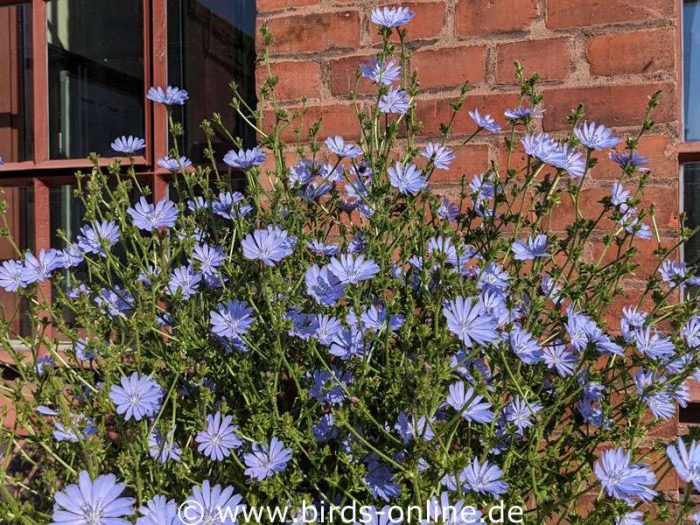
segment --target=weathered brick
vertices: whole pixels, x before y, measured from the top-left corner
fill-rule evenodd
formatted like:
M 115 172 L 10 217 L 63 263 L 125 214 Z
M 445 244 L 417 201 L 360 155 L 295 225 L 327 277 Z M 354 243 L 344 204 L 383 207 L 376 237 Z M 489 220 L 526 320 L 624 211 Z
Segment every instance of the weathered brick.
M 282 140 L 291 142 L 296 140 L 295 132 L 296 128 L 301 128 L 302 136 L 307 136 L 306 132 L 314 121 L 320 120 L 321 124 L 318 135 L 322 138 L 333 135 L 341 135 L 350 140 L 359 139 L 360 129 L 357 117 L 353 108 L 350 104 L 330 104 L 328 105 L 314 105 L 306 107 L 306 113 L 301 117 L 294 119 L 291 126 L 287 127 L 282 134 Z M 269 129 L 272 114 L 269 110 L 265 112 L 265 129 Z M 299 111 L 303 108 L 287 108 L 288 112 Z
M 446 25 L 446 7 L 444 1 L 425 2 L 401 2 L 402 6 L 408 7 L 414 11 L 416 15 L 414 19 L 405 26 L 408 32 L 406 39 L 408 41 L 430 39 L 437 37 L 443 30 Z M 378 28 L 371 24 L 371 38 L 373 43 L 381 42 L 381 38 Z M 398 36 L 394 32 L 393 40 L 398 42 Z
M 276 41 L 273 48 L 274 52 L 298 53 L 315 52 L 331 49 L 342 49 L 357 48 L 360 41 L 360 21 L 359 12 L 355 10 L 337 12 L 300 15 L 295 15 L 273 18 L 268 21 L 269 28 Z
M 281 9 L 295 7 L 304 7 L 318 4 L 320 0 L 257 0 L 256 6 L 259 13 Z
M 546 26 L 552 28 L 558 28 L 575 27 L 624 22 L 640 21 L 657 18 L 666 18 L 674 16 L 674 2 L 670 0 L 646 0 L 642 2 L 635 0 L 547 0 L 547 11 Z
M 481 113 L 492 114 L 498 123 L 504 125 L 503 111 L 508 107 L 512 107 L 518 103 L 518 95 L 514 93 L 503 93 L 501 94 L 486 94 L 480 95 L 476 94 L 467 96 L 464 107 L 460 112 L 455 120 L 453 129 L 455 134 L 462 134 L 474 132 L 477 127 L 466 112 L 477 107 Z M 418 118 L 423 124 L 422 135 L 435 136 L 440 132 L 440 124 L 448 122 L 452 113 L 451 103 L 455 99 L 447 98 L 437 99 L 419 99 L 417 103 L 417 112 Z
M 527 40 L 497 45 L 497 60 L 496 79 L 498 83 L 516 83 L 514 76 L 515 68 L 513 63 L 517 61 L 524 66 L 526 74 L 539 73 L 543 80 L 563 80 L 567 78 L 571 69 L 570 46 L 570 38 L 554 38 L 538 40 Z
M 433 182 L 441 182 L 460 183 L 463 174 L 470 180 L 476 174 L 484 172 L 488 165 L 489 153 L 489 146 L 486 144 L 468 144 L 455 152 L 455 159 L 451 165 L 449 170 L 434 170 L 431 180 Z
M 652 31 L 639 31 L 614 34 L 607 34 L 591 37 L 587 44 L 587 54 L 590 65 L 590 74 L 595 75 L 607 75 L 653 73 L 660 71 L 674 71 L 675 55 L 672 51 L 674 47 L 674 33 L 672 28 Z
M 662 135 L 644 135 L 640 141 L 638 147 L 638 152 L 649 159 L 648 167 L 651 171 L 652 180 L 667 179 L 678 180 L 678 160 L 675 140 L 668 136 Z M 599 163 L 591 171 L 591 175 L 594 180 L 619 180 L 620 170 L 616 164 L 607 159 L 607 153 L 598 153 Z M 619 144 L 618 149 L 624 148 L 624 141 Z
M 650 95 L 659 89 L 662 93 L 662 102 L 654 111 L 654 120 L 660 123 L 676 120 L 675 85 L 670 83 L 648 83 L 632 85 L 612 85 L 576 88 L 566 88 L 548 89 L 544 90 L 546 111 L 544 118 L 545 129 L 552 130 L 567 129 L 566 117 L 582 102 L 585 106 L 587 120 L 599 121 L 609 126 L 627 126 L 638 125 L 642 123 Z
M 304 98 L 318 98 L 321 86 L 321 72 L 320 67 L 317 63 L 307 61 L 291 62 L 279 62 L 271 64 L 271 73 L 279 79 L 275 92 L 279 100 L 284 100 Z M 267 76 L 267 71 L 262 66 L 258 68 L 257 79 L 260 84 Z
M 485 46 L 458 46 L 417 52 L 413 57 L 412 66 L 418 72 L 420 85 L 425 88 L 442 87 L 453 87 L 466 82 L 477 84 L 484 82 L 485 76 L 486 50 Z
M 456 10 L 455 21 L 457 35 L 463 37 L 492 33 L 499 33 L 519 31 L 525 30 L 536 18 L 538 14 L 537 0 L 459 0 Z
M 364 94 L 377 92 L 377 88 L 375 84 L 367 79 L 361 78 L 358 86 L 356 80 L 356 75 L 360 65 L 369 61 L 372 56 L 364 55 L 362 56 L 353 56 L 345 57 L 335 60 L 329 61 L 330 77 L 330 90 L 332 95 L 339 96 L 348 95 L 357 88 L 358 93 Z

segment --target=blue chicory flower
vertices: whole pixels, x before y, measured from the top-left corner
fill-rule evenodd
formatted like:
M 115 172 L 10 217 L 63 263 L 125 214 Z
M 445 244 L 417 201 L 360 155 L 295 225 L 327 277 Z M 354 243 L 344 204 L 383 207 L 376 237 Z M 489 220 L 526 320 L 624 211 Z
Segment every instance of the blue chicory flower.
M 157 165 L 167 170 L 172 173 L 183 171 L 192 166 L 192 162 L 185 156 L 181 156 L 178 158 L 167 156 L 168 157 L 163 157 L 158 160 Z
M 116 410 L 118 414 L 123 415 L 126 421 L 132 419 L 139 421 L 145 417 L 151 417 L 155 416 L 161 406 L 163 391 L 159 384 L 153 379 L 145 375 L 141 375 L 134 371 L 131 376 L 121 376 L 120 384 L 111 386 L 109 397 L 116 406 Z
M 548 257 L 547 249 L 548 245 L 546 234 L 539 234 L 538 235 L 529 237 L 526 241 L 517 241 L 513 244 L 512 248 L 514 255 L 514 259 L 522 261 L 527 260 L 532 260 L 539 257 Z
M 624 501 L 632 506 L 637 501 L 649 501 L 655 497 L 657 493 L 651 489 L 656 483 L 655 475 L 647 465 L 641 463 L 631 464 L 631 454 L 620 448 L 603 451 L 600 461 L 595 464 L 595 472 L 608 496 Z
M 24 266 L 21 262 L 14 260 L 7 260 L 9 261 L 4 261 L 0 267 L 0 286 L 7 292 L 16 292 L 19 288 L 24 288 L 28 285 L 23 278 L 23 275 L 25 270 Z
M 80 471 L 79 476 L 79 483 L 66 486 L 63 491 L 59 491 L 53 496 L 55 501 L 52 519 L 55 524 L 128 525 L 126 518 L 133 514 L 135 499 L 121 496 L 125 489 L 125 484 L 117 482 L 116 477 L 112 474 L 101 475 L 93 480 L 86 471 Z
M 423 189 L 428 187 L 427 181 L 423 173 L 413 164 L 404 164 L 396 162 L 395 166 L 388 168 L 389 177 L 391 186 L 395 188 L 402 194 L 415 196 Z
M 292 453 L 291 449 L 285 447 L 284 443 L 273 436 L 269 444 L 259 444 L 253 445 L 251 452 L 244 454 L 243 459 L 244 463 L 248 467 L 245 471 L 245 475 L 261 481 L 285 470 L 292 457 Z
M 268 266 L 273 266 L 280 261 L 292 253 L 297 241 L 296 237 L 290 235 L 285 231 L 276 226 L 268 226 L 267 229 L 259 229 L 246 236 L 241 242 L 244 256 L 248 259 L 253 260 L 259 260 Z
M 592 150 L 601 150 L 615 147 L 619 142 L 620 139 L 614 136 L 611 130 L 602 125 L 598 125 L 594 122 L 585 122 L 574 129 L 574 133 L 578 139 L 583 145 Z
M 217 304 L 217 311 L 210 311 L 210 323 L 212 333 L 219 337 L 230 339 L 239 339 L 246 334 L 254 322 L 253 309 L 244 302 L 233 300 L 223 304 Z
M 96 254 L 106 256 L 106 249 L 110 248 L 119 241 L 120 236 L 120 232 L 119 228 L 114 221 L 103 221 L 94 223 L 90 225 L 85 225 L 81 228 L 80 233 L 77 238 L 77 245 L 83 252 Z
M 389 92 L 381 96 L 379 102 L 378 107 L 382 113 L 403 115 L 410 109 L 411 104 L 407 94 L 403 89 L 391 89 Z
M 237 434 L 238 426 L 232 424 L 232 416 L 223 416 L 218 410 L 215 414 L 206 416 L 206 428 L 197 434 L 195 441 L 199 444 L 198 451 L 214 461 L 222 461 L 231 454 L 231 450 L 239 448 L 244 444 Z
M 484 129 L 492 133 L 499 133 L 501 130 L 501 126 L 495 122 L 495 119 L 490 115 L 482 115 L 477 108 L 469 112 L 469 114 L 472 119 L 479 128 Z
M 61 261 L 58 256 L 58 253 L 54 248 L 47 251 L 41 250 L 37 258 L 30 252 L 25 253 L 24 266 L 24 270 L 22 274 L 22 280 L 26 285 L 47 280 L 51 277 L 53 271 L 61 267 Z
M 421 151 L 421 155 L 425 158 L 432 161 L 436 169 L 449 170 L 449 165 L 454 161 L 455 157 L 454 152 L 446 146 L 435 143 L 430 143 Z
M 220 193 L 218 199 L 211 204 L 212 210 L 215 214 L 227 219 L 234 220 L 238 218 L 247 216 L 253 209 L 251 205 L 246 203 L 244 195 L 239 192 L 226 192 L 224 193 Z
M 372 259 L 365 259 L 364 255 L 354 256 L 350 254 L 348 255 L 341 255 L 338 257 L 333 257 L 328 264 L 329 269 L 344 285 L 351 284 L 355 284 L 373 278 L 379 271 L 379 267 Z
M 497 465 L 491 464 L 487 461 L 481 463 L 478 458 L 474 458 L 471 464 L 467 465 L 460 475 L 460 480 L 464 485 L 466 491 L 489 495 L 498 497 L 504 494 L 508 491 L 508 484 L 502 480 L 503 472 Z
M 259 147 L 254 147 L 254 148 L 246 150 L 241 149 L 237 151 L 233 150 L 227 152 L 223 159 L 224 163 L 233 168 L 237 169 L 246 170 L 261 164 L 265 161 L 266 157 L 265 155 Z
M 466 347 L 470 348 L 475 344 L 484 345 L 494 341 L 499 337 L 496 331 L 496 322 L 492 316 L 486 312 L 482 303 L 478 301 L 474 302 L 472 298 L 457 297 L 452 301 L 447 302 L 443 308 L 443 314 L 446 318 L 448 329 L 459 338 Z
M 693 484 L 695 490 L 700 490 L 700 447 L 697 442 L 693 441 L 688 449 L 680 438 L 679 438 L 676 445 L 669 445 L 666 450 L 667 454 L 673 465 L 678 475 L 684 482 Z
M 119 286 L 115 286 L 114 289 L 110 290 L 103 288 L 100 293 L 95 299 L 95 302 L 105 314 L 112 318 L 125 317 L 131 310 L 133 306 L 133 297 Z
M 491 404 L 485 400 L 483 396 L 476 393 L 472 387 L 465 390 L 465 385 L 461 380 L 450 385 L 446 403 L 459 413 L 467 421 L 478 423 L 488 423 L 492 421 L 494 415 L 491 409 Z
M 115 139 L 111 144 L 111 148 L 116 152 L 131 155 L 145 148 L 146 144 L 144 139 L 132 136 L 122 136 Z
M 184 500 L 188 503 L 186 514 L 183 510 L 182 515 L 178 517 L 177 523 L 188 524 L 202 524 L 209 523 L 219 525 L 239 525 L 237 517 L 246 508 L 241 495 L 235 493 L 234 488 L 230 486 L 223 487 L 219 484 L 211 486 L 209 480 L 205 480 L 200 487 L 194 486 L 190 495 Z
M 179 293 L 183 299 L 188 300 L 196 293 L 202 281 L 202 274 L 195 272 L 191 266 L 181 266 L 174 269 L 167 286 L 168 295 L 175 296 Z
M 139 508 L 140 517 L 136 520 L 136 525 L 175 525 L 178 521 L 178 507 L 175 500 L 168 500 L 164 495 L 156 495 L 143 506 Z
M 151 87 L 147 93 L 146 98 L 154 102 L 169 106 L 172 105 L 184 105 L 189 98 L 189 95 L 187 91 L 174 86 L 168 86 L 165 90 L 161 87 Z
M 376 25 L 387 28 L 397 28 L 411 21 L 415 16 L 415 12 L 406 7 L 397 7 L 393 8 L 387 7 L 379 7 L 373 9 L 371 15 L 371 21 Z
M 165 463 L 170 460 L 178 462 L 182 453 L 180 446 L 174 440 L 174 428 L 171 428 L 166 435 L 158 428 L 153 428 L 149 433 L 147 441 L 149 449 L 149 455 L 154 459 L 161 463 Z
M 328 266 L 320 267 L 314 264 L 305 272 L 306 293 L 316 301 L 320 305 L 329 307 L 335 305 L 338 300 L 343 297 L 345 286 L 331 270 Z
M 390 86 L 394 82 L 400 79 L 401 73 L 401 66 L 397 64 L 394 60 L 384 61 L 377 60 L 375 57 L 372 57 L 369 62 L 360 66 L 360 71 L 363 77 L 369 79 L 378 84 L 382 84 L 386 86 Z
M 343 137 L 339 136 L 328 137 L 325 142 L 326 145 L 329 150 L 340 158 L 348 158 L 353 159 L 359 157 L 364 153 L 362 151 L 358 146 L 353 143 L 344 141 Z
M 127 209 L 127 212 L 131 217 L 135 226 L 141 230 L 150 232 L 156 229 L 165 228 L 172 228 L 175 224 L 179 213 L 175 204 L 165 197 L 159 200 L 156 205 L 150 204 L 146 201 L 145 197 L 141 196 L 137 204 L 132 208 Z

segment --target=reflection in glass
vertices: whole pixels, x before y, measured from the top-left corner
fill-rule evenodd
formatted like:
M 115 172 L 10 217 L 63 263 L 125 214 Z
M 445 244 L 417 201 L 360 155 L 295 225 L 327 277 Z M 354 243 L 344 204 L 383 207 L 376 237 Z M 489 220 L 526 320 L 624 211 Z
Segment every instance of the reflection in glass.
M 700 0 L 684 0 L 683 19 L 683 53 L 684 75 L 683 81 L 684 99 L 684 140 L 700 140 L 700 105 L 696 102 L 700 94 Z
M 692 229 L 700 226 L 700 163 L 687 163 L 682 165 L 683 171 L 683 175 L 684 193 L 683 197 L 684 211 L 687 216 L 687 225 Z M 687 264 L 697 266 L 700 262 L 700 235 L 696 234 L 684 244 L 684 259 Z
M 89 0 L 48 0 L 46 4 L 48 52 L 49 137 L 51 158 L 83 158 L 92 152 L 113 156 L 110 145 L 114 137 L 124 135 L 144 136 L 144 86 L 143 0 L 112 0 L 108 2 Z
M 228 85 L 232 82 L 238 84 L 239 90 L 255 108 L 255 0 L 168 0 L 168 60 L 169 84 L 185 88 L 190 94 L 190 99 L 184 107 L 178 107 L 175 117 L 185 125 L 184 147 L 182 152 L 195 162 L 205 162 L 203 154 L 206 144 L 200 126 L 202 121 L 211 117 L 212 113 L 219 112 L 232 135 L 241 137 L 248 146 L 254 143 L 254 134 L 236 115 L 235 111 L 228 106 L 232 93 Z M 227 138 L 220 134 L 212 143 L 219 160 L 231 146 Z
M 0 156 L 6 162 L 17 162 L 31 159 L 33 154 L 32 119 L 32 67 L 31 46 L 32 42 L 31 31 L 31 3 L 25 2 L 0 8 Z
M 2 227 L 6 227 L 10 236 L 14 241 L 15 246 L 5 237 L 0 238 L 0 263 L 20 257 L 16 250 L 22 252 L 34 249 L 34 193 L 31 186 L 5 187 L 0 198 L 5 203 L 6 211 L 1 223 Z M 27 305 L 25 299 L 20 299 L 18 294 L 6 292 L 0 288 L 0 317 L 9 323 L 11 333 L 24 336 L 29 335 L 31 326 L 27 312 Z

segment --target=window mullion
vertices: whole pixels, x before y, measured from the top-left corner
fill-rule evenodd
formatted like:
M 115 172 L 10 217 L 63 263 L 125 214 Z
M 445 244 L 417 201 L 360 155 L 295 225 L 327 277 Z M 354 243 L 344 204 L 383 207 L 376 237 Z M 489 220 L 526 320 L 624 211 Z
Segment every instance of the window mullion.
M 152 67 L 151 84 L 157 86 L 164 86 L 168 83 L 167 72 L 167 23 L 166 0 L 152 0 L 151 5 L 151 24 Z M 165 171 L 157 167 L 157 159 L 168 155 L 168 130 L 167 113 L 165 107 L 160 104 L 153 104 L 149 102 L 147 105 L 152 113 L 152 145 L 154 169 L 158 172 Z M 159 185 L 156 180 L 156 188 Z
M 40 164 L 48 160 L 48 106 L 47 83 L 48 66 L 47 53 L 46 21 L 46 5 L 44 0 L 32 0 L 32 28 L 33 68 L 33 91 L 34 159 L 36 164 Z
M 38 254 L 42 250 L 48 251 L 51 247 L 50 193 L 50 189 L 40 178 L 36 177 L 33 179 L 34 201 L 34 252 Z M 50 280 L 45 280 L 39 284 L 39 301 L 50 306 L 52 302 L 52 289 Z M 46 328 L 46 337 L 50 339 L 53 335 L 53 330 L 50 324 Z

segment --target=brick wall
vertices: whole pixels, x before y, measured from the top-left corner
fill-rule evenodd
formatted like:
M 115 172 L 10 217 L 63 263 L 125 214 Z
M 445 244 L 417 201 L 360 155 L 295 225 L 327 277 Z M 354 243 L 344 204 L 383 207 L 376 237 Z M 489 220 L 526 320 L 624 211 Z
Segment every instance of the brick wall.
M 581 102 L 585 103 L 588 117 L 614 128 L 622 134 L 634 131 L 642 119 L 648 96 L 657 89 L 663 92 L 661 105 L 655 113 L 656 129 L 641 142 L 640 152 L 650 158 L 654 173 L 645 200 L 656 204 L 658 226 L 664 243 L 671 243 L 678 228 L 679 193 L 678 160 L 679 98 L 679 0 L 420 0 L 400 3 L 413 8 L 418 16 L 406 27 L 415 52 L 412 67 L 419 72 L 422 90 L 418 105 L 426 142 L 450 113 L 449 101 L 457 95 L 460 82 L 469 81 L 474 87 L 467 100 L 466 109 L 477 107 L 493 114 L 504 125 L 503 108 L 514 105 L 518 92 L 513 76 L 515 59 L 524 65 L 526 73 L 540 72 L 547 110 L 542 125 L 545 130 L 556 133 L 566 127 L 565 117 Z M 321 137 L 338 134 L 355 139 L 359 131 L 347 97 L 355 87 L 355 69 L 378 49 L 376 28 L 369 23 L 371 8 L 385 3 L 356 0 L 258 0 L 258 24 L 267 23 L 278 42 L 272 49 L 273 72 L 280 77 L 282 104 L 290 108 L 299 107 L 301 96 L 307 96 L 311 118 L 323 117 Z M 498 161 L 504 154 L 498 137 L 485 136 L 461 151 L 448 174 L 432 181 L 443 194 L 456 193 L 461 174 L 471 176 L 483 170 L 489 160 Z M 609 162 L 601 162 L 585 187 L 583 202 L 592 205 L 609 192 L 611 183 L 618 175 Z M 628 299 L 613 306 L 616 311 L 633 300 L 642 286 L 641 278 L 652 268 L 654 243 L 645 244 L 637 279 L 627 280 Z M 475 129 L 465 112 L 456 124 L 457 140 Z M 682 431 L 675 420 L 656 430 L 655 437 L 671 437 Z M 563 208 L 558 224 L 571 219 L 572 210 Z M 677 479 L 669 477 L 663 488 L 677 490 Z M 602 244 L 591 243 L 590 255 L 598 254 Z M 360 84 L 362 93 L 372 88 L 369 84 Z
M 656 201 L 659 228 L 670 239 L 678 225 L 678 168 L 677 153 L 679 88 L 678 83 L 679 1 L 667 0 L 417 0 L 400 4 L 412 7 L 418 16 L 407 26 L 411 48 L 415 49 L 412 66 L 419 74 L 422 90 L 418 105 L 427 141 L 449 114 L 449 100 L 457 95 L 459 84 L 468 80 L 474 87 L 467 100 L 466 108 L 479 107 L 503 121 L 502 110 L 517 101 L 513 62 L 518 59 L 529 73 L 536 71 L 542 75 L 546 112 L 542 125 L 546 131 L 556 132 L 566 128 L 565 116 L 580 102 L 585 103 L 589 119 L 598 120 L 624 133 L 640 123 L 649 93 L 662 89 L 662 102 L 655 114 L 657 129 L 641 143 L 641 152 L 651 158 L 654 170 L 653 183 L 648 195 Z M 359 0 L 258 0 L 258 24 L 267 23 L 278 42 L 272 49 L 273 72 L 280 77 L 279 95 L 288 108 L 298 108 L 304 95 L 310 108 L 308 119 L 323 118 L 321 136 L 339 134 L 351 139 L 358 136 L 358 127 L 347 96 L 355 86 L 355 69 L 378 49 L 377 29 L 369 23 L 371 8 L 382 3 Z M 485 136 L 461 151 L 449 176 L 436 181 L 448 194 L 463 173 L 471 176 L 502 155 L 499 137 Z M 593 199 L 606 192 L 615 173 L 606 162 L 593 172 L 593 180 L 586 189 Z M 466 114 L 456 122 L 456 139 L 475 129 Z M 366 94 L 373 86 L 363 82 L 359 89 Z

